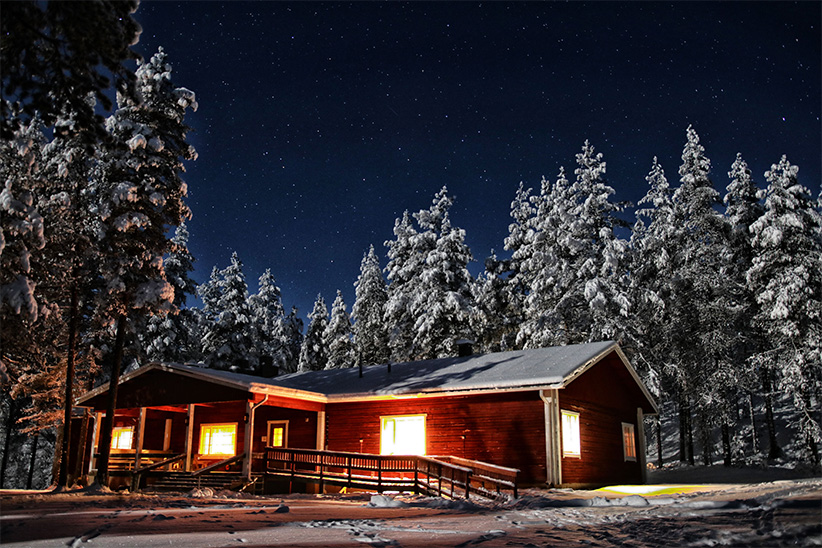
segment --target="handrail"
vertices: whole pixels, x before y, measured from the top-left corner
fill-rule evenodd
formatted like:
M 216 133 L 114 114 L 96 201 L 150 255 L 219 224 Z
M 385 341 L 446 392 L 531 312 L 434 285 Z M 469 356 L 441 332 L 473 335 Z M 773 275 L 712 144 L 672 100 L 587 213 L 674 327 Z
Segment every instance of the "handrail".
M 515 499 L 517 495 L 516 478 L 520 470 L 452 457 L 432 457 L 412 455 L 382 455 L 359 453 L 267 447 L 265 451 L 265 471 L 270 474 L 289 478 L 293 482 L 296 478 L 317 481 L 322 485 L 327 482 L 350 486 L 371 487 L 380 492 L 385 489 L 405 489 L 439 495 L 460 496 L 468 500 L 473 492 L 489 498 L 504 496 L 502 491 L 512 491 Z
M 184 458 L 187 454 L 183 453 L 164 460 L 144 467 L 136 470 L 132 473 L 136 474 L 140 474 L 166 465 L 171 464 Z
M 245 452 L 244 452 L 224 460 L 195 471 L 191 473 L 191 476 L 196 477 L 220 467 L 228 465 L 240 460 L 242 460 L 245 456 Z

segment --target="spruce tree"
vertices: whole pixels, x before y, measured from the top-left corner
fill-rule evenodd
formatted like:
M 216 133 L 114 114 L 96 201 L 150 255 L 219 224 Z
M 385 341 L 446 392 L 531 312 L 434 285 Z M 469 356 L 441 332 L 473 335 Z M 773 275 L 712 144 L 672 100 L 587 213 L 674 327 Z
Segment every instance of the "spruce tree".
M 322 296 L 318 295 L 313 307 L 312 312 L 308 315 L 310 321 L 302 345 L 299 356 L 298 371 L 302 372 L 307 371 L 317 371 L 325 368 L 328 361 L 328 351 L 323 337 L 328 323 L 328 311 Z
M 395 221 L 394 231 L 395 239 L 384 243 L 388 249 L 388 263 L 386 267 L 386 276 L 389 283 L 384 314 L 384 322 L 387 330 L 390 359 L 396 362 L 410 361 L 413 350 L 414 322 L 410 304 L 417 289 L 422 269 L 422 259 L 415 249 L 418 233 L 414 228 L 409 212 L 405 211 L 402 218 Z
M 175 88 L 171 81 L 171 67 L 167 64 L 165 53 L 161 50 L 149 60 L 139 65 L 136 74 L 136 97 L 118 96 L 118 110 L 105 122 L 113 144 L 106 152 L 94 178 L 95 188 L 99 201 L 101 275 L 105 281 L 105 289 L 101 293 L 101 319 L 116 329 L 107 414 L 100 441 L 101 453 L 97 482 L 107 485 L 113 412 L 116 408 L 117 384 L 120 373 L 128 319 L 136 313 L 167 313 L 173 306 L 174 290 L 165 277 L 163 258 L 173 247 L 166 233 L 191 215 L 184 201 L 188 188 L 180 176 L 184 170 L 183 161 L 196 159 L 196 152 L 186 141 L 187 127 L 183 121 L 187 108 L 197 108 L 194 93 L 184 88 Z
M 766 336 L 768 348 L 758 354 L 756 364 L 773 371 L 781 391 L 791 396 L 797 415 L 797 432 L 815 466 L 819 464 L 818 445 L 822 440 L 818 416 L 822 375 L 822 275 L 822 243 L 819 236 L 822 229 L 822 218 L 808 189 L 798 182 L 798 167 L 792 165 L 785 156 L 764 175 L 769 186 L 757 194 L 764 202 L 764 213 L 751 226 L 754 255 L 752 265 L 747 274 L 747 281 L 760 307 L 754 321 Z
M 338 290 L 332 306 L 330 319 L 323 333 L 323 343 L 327 351 L 327 361 L 325 369 L 334 369 L 351 367 L 355 365 L 352 326 L 341 291 Z
M 388 338 L 383 319 L 383 315 L 388 297 L 387 288 L 374 247 L 370 246 L 368 253 L 364 255 L 360 268 L 360 274 L 355 284 L 355 300 L 352 310 L 351 318 L 353 322 L 353 338 L 357 363 L 364 365 L 377 364 L 387 362 L 389 357 Z
M 236 252 L 233 252 L 229 266 L 220 273 L 220 297 L 216 304 L 216 317 L 213 323 L 207 324 L 202 341 L 206 366 L 220 369 L 227 369 L 248 373 L 254 372 L 257 365 L 257 354 L 256 349 L 257 335 L 252 318 L 252 312 L 249 306 L 248 287 L 242 270 L 243 266 Z
M 284 339 L 284 326 L 285 318 L 280 289 L 268 268 L 259 279 L 259 288 L 257 293 L 249 298 L 249 305 L 257 336 L 256 345 L 260 356 L 266 356 L 271 358 L 273 364 L 281 370 L 285 370 L 285 347 L 288 341 Z

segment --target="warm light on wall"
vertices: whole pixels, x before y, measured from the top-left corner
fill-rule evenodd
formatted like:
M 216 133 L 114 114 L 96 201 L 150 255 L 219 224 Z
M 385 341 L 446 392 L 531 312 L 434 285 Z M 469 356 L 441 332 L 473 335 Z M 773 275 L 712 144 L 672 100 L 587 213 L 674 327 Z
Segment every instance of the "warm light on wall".
M 199 451 L 199 455 L 228 456 L 234 455 L 236 451 L 236 439 L 237 427 L 236 423 L 226 423 L 224 424 L 205 424 L 201 425 Z
M 426 455 L 426 432 L 425 415 L 406 415 L 404 416 L 389 416 L 381 417 L 381 438 L 380 453 L 384 455 Z

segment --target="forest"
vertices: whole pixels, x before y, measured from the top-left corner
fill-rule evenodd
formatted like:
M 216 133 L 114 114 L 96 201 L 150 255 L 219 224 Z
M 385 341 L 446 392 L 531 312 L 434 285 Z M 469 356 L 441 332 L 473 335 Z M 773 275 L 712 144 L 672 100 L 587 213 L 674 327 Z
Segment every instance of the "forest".
M 500 235 L 505 253 L 485 259 L 483 272 L 472 276 L 465 231 L 451 223 L 452 197 L 444 186 L 426 208 L 397 218 L 382 263 L 377 245 L 364 254 L 350 309 L 339 291 L 329 308 L 320 294 L 304 326 L 295 309 L 286 312 L 272 269 L 260 276 L 258 292 L 251 294 L 237 253 L 225 268 L 214 267 L 208 280 L 198 285 L 191 277 L 194 259 L 188 249 L 185 163 L 197 160 L 184 119 L 198 108 L 195 93 L 172 82 L 172 64 L 162 49 L 146 60 L 130 51 L 140 31 L 132 16 L 137 2 L 104 2 L 68 9 L 69 4 L 20 2 L 4 5 L 0 153 L 0 459 L 0 487 L 66 486 L 68 472 L 62 464 L 68 441 L 63 431 L 76 395 L 150 361 L 199 362 L 209 367 L 253 373 L 270 361 L 281 373 L 455 356 L 457 340 L 468 339 L 482 352 L 617 340 L 661 405 L 662 417 L 646 426 L 660 466 L 665 442 L 676 443 L 678 462 L 731 465 L 781 463 L 819 468 L 822 437 L 822 200 L 799 181 L 799 167 L 780 155 L 759 180 L 739 153 L 729 168 L 713 167 L 694 127 L 688 127 L 674 181 L 654 158 L 647 175 L 647 193 L 634 207 L 618 201 L 607 179 L 605 158 L 586 140 L 571 165 L 533 189 L 522 185 L 512 193 L 508 235 Z

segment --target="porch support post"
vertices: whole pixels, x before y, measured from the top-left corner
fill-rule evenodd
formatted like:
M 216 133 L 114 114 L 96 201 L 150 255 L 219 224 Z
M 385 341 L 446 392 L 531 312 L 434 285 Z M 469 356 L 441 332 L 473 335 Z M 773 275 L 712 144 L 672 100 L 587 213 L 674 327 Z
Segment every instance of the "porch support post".
M 326 419 L 326 411 L 317 411 L 317 421 L 316 444 L 316 450 L 325 450 Z
M 192 464 L 192 447 L 194 423 L 194 413 L 195 405 L 189 403 L 187 413 L 187 426 L 185 444 L 185 451 L 186 455 L 185 466 L 185 471 L 190 473 Z
M 165 419 L 164 432 L 163 451 L 167 453 L 170 449 L 171 436 L 172 424 L 173 420 L 170 418 Z
M 92 470 L 96 470 L 97 458 L 96 460 L 95 453 L 99 451 L 97 447 L 99 440 L 99 436 L 103 412 L 96 412 L 94 418 L 95 422 L 91 445 L 91 453 L 89 459 L 88 474 L 91 474 Z
M 143 448 L 146 413 L 146 408 L 141 406 L 137 419 L 136 430 L 137 438 L 135 448 L 135 454 L 134 469 L 136 470 L 140 468 L 141 453 Z
M 252 446 L 253 438 L 255 407 L 252 400 L 247 400 L 246 403 L 245 416 L 246 422 L 245 427 L 244 440 L 243 475 L 247 480 L 250 481 L 251 477 Z
M 135 472 L 140 468 L 141 454 L 143 446 L 146 414 L 146 408 L 141 406 L 137 419 L 136 430 L 137 438 L 135 448 L 135 458 L 132 473 L 132 483 L 131 488 L 132 492 L 139 490 L 140 480 L 140 475 Z
M 636 437 L 637 451 L 637 461 L 640 467 L 641 475 L 641 481 L 643 484 L 647 483 L 646 447 L 646 442 L 644 424 L 644 414 L 642 408 L 638 406 L 637 411 L 637 433 Z
M 544 403 L 546 448 L 546 483 L 551 486 L 559 486 L 562 482 L 561 455 L 560 441 L 561 437 L 558 390 L 554 389 L 540 391 L 540 396 Z

